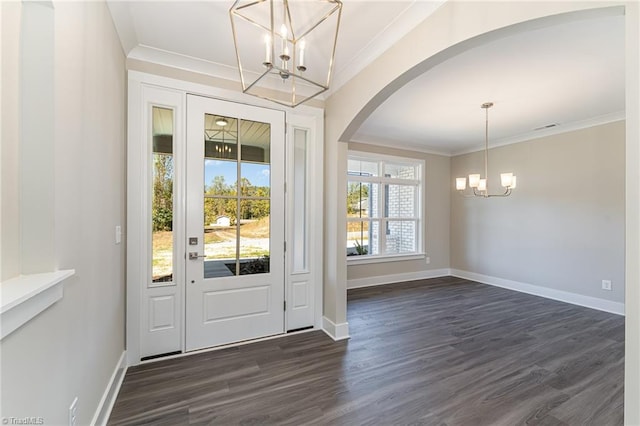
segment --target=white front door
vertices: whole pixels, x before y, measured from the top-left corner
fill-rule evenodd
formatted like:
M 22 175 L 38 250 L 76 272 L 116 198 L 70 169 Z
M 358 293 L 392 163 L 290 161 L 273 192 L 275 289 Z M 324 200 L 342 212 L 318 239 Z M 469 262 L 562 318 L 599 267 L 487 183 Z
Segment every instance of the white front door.
M 284 181 L 285 165 L 285 119 L 284 112 L 191 95 L 187 95 L 186 192 L 186 351 L 284 333 L 284 293 L 285 271 L 284 267 L 285 207 Z

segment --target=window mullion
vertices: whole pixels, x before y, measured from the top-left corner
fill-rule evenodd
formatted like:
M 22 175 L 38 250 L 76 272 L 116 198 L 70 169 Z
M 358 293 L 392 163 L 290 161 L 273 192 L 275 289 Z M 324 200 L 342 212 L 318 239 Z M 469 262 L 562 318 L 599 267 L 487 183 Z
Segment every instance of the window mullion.
M 422 210 L 421 206 L 422 188 L 418 187 L 420 188 L 414 192 L 414 209 L 413 216 L 418 219 L 415 222 L 414 231 L 415 235 L 414 236 L 416 243 L 415 247 L 416 251 L 423 251 L 423 246 L 422 242 L 423 236 L 422 228 L 420 220 L 422 219 L 421 214 Z
M 379 242 L 379 254 L 386 255 L 387 253 L 386 246 L 387 248 L 386 239 L 387 218 L 385 214 L 385 206 L 387 201 L 385 184 L 382 182 L 379 186 L 379 215 L 381 219 L 378 224 Z M 380 168 L 383 170 L 384 166 L 383 162 L 380 162 Z

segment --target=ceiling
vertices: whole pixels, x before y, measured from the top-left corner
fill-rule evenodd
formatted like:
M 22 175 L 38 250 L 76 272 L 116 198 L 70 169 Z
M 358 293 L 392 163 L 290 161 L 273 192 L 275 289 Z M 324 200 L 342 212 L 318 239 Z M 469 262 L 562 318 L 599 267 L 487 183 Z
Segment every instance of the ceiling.
M 108 5 L 125 52 L 128 58 L 149 61 L 238 81 L 239 76 L 228 9 L 234 4 L 233 0 L 193 1 L 132 1 L 108 0 Z M 433 1 L 415 0 L 387 0 L 379 1 L 343 0 L 343 9 L 331 88 L 325 95 L 329 95 L 340 87 L 435 10 L 444 0 Z M 256 45 L 257 58 L 263 58 L 263 45 Z M 241 50 L 251 49 L 249 45 Z
M 512 35 L 467 51 L 440 64 L 412 81 L 396 92 L 367 118 L 353 139 L 377 143 L 410 145 L 416 148 L 449 154 L 463 153 L 484 148 L 485 112 L 480 106 L 485 102 L 493 102 L 494 106 L 489 111 L 490 145 L 495 146 L 624 118 L 625 98 L 624 43 L 624 15 L 581 20 Z
M 482 149 L 484 141 L 484 112 L 479 105 L 490 100 L 496 105 L 489 111 L 490 145 L 496 146 L 624 118 L 624 15 L 585 19 L 510 35 L 469 50 L 438 65 L 398 90 L 370 115 L 353 137 L 354 141 L 395 146 L 450 155 Z M 228 11 L 233 1 L 188 2 L 184 1 L 109 1 L 109 7 L 127 57 L 186 69 L 232 80 L 239 80 Z M 442 1 L 404 0 L 372 1 L 344 0 L 344 4 L 330 95 L 439 7 Z

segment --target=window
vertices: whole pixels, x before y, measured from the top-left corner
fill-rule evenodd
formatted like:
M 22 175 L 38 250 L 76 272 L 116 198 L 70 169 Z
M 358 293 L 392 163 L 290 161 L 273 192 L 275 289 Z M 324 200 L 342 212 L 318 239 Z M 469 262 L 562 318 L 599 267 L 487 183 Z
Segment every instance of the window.
M 413 159 L 356 152 L 350 152 L 348 159 L 347 179 L 347 255 L 349 260 L 368 258 L 372 259 L 422 254 L 422 177 L 424 162 Z
M 174 222 L 173 218 L 174 214 L 174 152 L 173 141 L 174 111 L 171 109 L 152 106 L 152 129 L 153 133 L 152 150 L 153 177 L 152 182 L 152 203 L 151 212 L 152 234 L 151 238 L 152 258 L 152 283 L 172 283 L 174 271 L 174 239 L 173 228 Z

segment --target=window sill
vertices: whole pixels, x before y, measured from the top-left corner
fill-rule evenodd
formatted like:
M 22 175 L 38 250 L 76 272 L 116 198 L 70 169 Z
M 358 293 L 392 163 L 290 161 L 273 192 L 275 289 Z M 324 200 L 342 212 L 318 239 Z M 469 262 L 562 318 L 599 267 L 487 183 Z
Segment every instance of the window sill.
M 416 254 L 400 255 L 378 256 L 347 256 L 347 265 L 356 265 L 365 264 L 380 263 L 400 261 L 420 260 L 425 258 L 426 254 L 422 253 Z
M 1 340 L 26 323 L 63 297 L 63 281 L 75 274 L 75 270 L 63 270 L 53 272 L 20 276 L 0 283 L 0 292 L 1 296 L 0 305 Z

